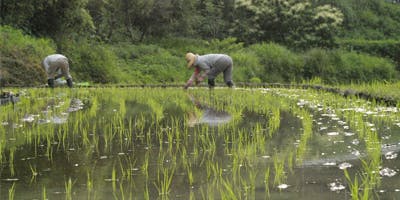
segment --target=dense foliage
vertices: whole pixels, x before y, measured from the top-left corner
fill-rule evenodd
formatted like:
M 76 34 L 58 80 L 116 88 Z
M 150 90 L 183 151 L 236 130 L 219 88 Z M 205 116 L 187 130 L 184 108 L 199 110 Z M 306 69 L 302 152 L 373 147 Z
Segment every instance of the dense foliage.
M 41 66 L 41 59 L 47 55 L 55 51 L 55 45 L 51 40 L 43 39 L 37 39 L 23 34 L 22 31 L 5 26 L 5 27 L 0 26 L 0 56 L 0 78 L 1 84 L 8 85 L 12 84 L 29 85 L 36 85 L 45 80 L 45 73 Z
M 234 78 L 236 82 L 287 82 L 307 80 L 317 77 L 327 83 L 350 82 L 368 82 L 374 80 L 396 80 L 400 64 L 398 39 L 400 34 L 400 6 L 396 1 L 374 0 L 234 0 L 114 0 L 84 0 L 22 1 L 0 0 L 1 48 L 1 76 L 4 84 L 34 85 L 44 82 L 44 73 L 40 66 L 41 59 L 48 54 L 58 52 L 70 57 L 72 75 L 76 81 L 88 81 L 96 83 L 183 83 L 192 72 L 185 70 L 184 55 L 188 50 L 199 54 L 214 53 L 228 53 L 233 57 L 235 64 Z M 30 70 L 33 73 L 22 73 Z

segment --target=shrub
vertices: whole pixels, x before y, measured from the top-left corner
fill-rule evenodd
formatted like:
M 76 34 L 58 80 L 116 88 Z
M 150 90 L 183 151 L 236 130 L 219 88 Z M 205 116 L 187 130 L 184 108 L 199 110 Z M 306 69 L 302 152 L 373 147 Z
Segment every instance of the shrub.
M 237 82 L 249 82 L 250 79 L 254 77 L 258 77 L 261 82 L 261 76 L 260 76 L 263 72 L 263 68 L 261 67 L 259 58 L 253 53 L 249 52 L 245 50 L 242 50 L 231 54 L 231 56 L 233 60 L 233 79 Z
M 396 40 L 376 40 L 353 39 L 349 40 L 339 40 L 340 46 L 344 49 L 348 50 L 349 51 L 353 51 L 362 52 L 377 56 L 386 57 L 391 59 L 396 62 L 397 66 L 397 70 L 400 70 L 400 42 Z
M 25 34 L 21 31 L 8 26 L 0 26 L 0 55 L 2 56 L 0 66 L 0 73 L 2 85 L 32 86 L 42 84 L 46 82 L 46 75 L 41 66 L 42 59 L 46 56 L 55 52 L 55 45 L 51 40 L 34 38 Z
M 259 77 L 265 82 L 289 82 L 298 80 L 298 81 L 302 79 L 303 61 L 302 57 L 292 52 L 283 46 L 277 44 L 271 43 L 267 44 L 263 43 L 261 44 L 256 44 L 249 47 L 249 50 L 255 54 L 259 59 L 261 68 L 263 68 Z
M 337 69 L 340 82 L 348 83 L 349 81 L 364 82 L 370 82 L 378 80 L 386 80 L 390 81 L 397 77 L 397 71 L 395 70 L 395 66 L 391 60 L 383 58 L 361 53 L 352 52 L 348 52 L 338 51 L 341 63 L 341 67 Z
M 321 78 L 326 83 L 330 84 L 355 82 L 360 83 L 371 82 L 377 80 L 392 80 L 397 78 L 397 71 L 395 70 L 395 66 L 391 60 L 366 54 L 339 50 L 334 50 L 312 49 L 304 54 L 305 65 L 304 66 L 304 78 L 308 80 L 317 77 Z
M 261 83 L 261 79 L 257 77 L 253 77 L 250 79 L 250 83 Z
M 303 76 L 305 80 L 311 80 L 317 77 L 321 78 L 325 83 L 337 83 L 337 64 L 339 64 L 337 56 L 329 51 L 322 49 L 318 48 L 314 48 L 304 53 L 304 67 Z
M 114 83 L 118 82 L 122 73 L 120 68 L 118 65 L 118 61 L 117 57 L 114 52 L 109 49 L 105 46 L 100 44 L 92 44 L 85 42 L 80 42 L 68 46 L 65 51 L 65 55 L 70 59 L 71 72 L 76 80 L 89 81 L 96 83 Z

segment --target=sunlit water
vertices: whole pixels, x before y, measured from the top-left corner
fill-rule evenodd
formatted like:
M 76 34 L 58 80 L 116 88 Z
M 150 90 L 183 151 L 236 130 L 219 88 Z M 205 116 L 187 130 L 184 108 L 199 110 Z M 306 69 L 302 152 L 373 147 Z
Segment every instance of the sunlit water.
M 351 129 L 351 124 L 324 105 L 318 103 L 317 97 L 300 96 L 308 91 L 286 90 L 256 90 L 257 94 L 286 98 L 298 108 L 310 114 L 312 127 L 311 135 L 306 137 L 303 117 L 289 109 L 279 110 L 279 127 L 272 135 L 268 133 L 271 117 L 266 114 L 243 109 L 239 117 L 221 108 L 211 100 L 201 97 L 200 91 L 191 91 L 188 97 L 185 92 L 170 90 L 178 96 L 164 96 L 155 104 L 151 99 L 155 94 L 149 95 L 149 100 L 132 96 L 149 94 L 131 89 L 120 92 L 116 91 L 69 93 L 62 92 L 38 98 L 26 95 L 30 102 L 29 109 L 24 99 L 14 107 L 2 107 L 1 126 L 1 131 L 0 199 L 7 199 L 12 195 L 18 199 L 213 199 L 352 199 L 349 183 L 344 174 L 344 170 L 348 171 L 352 178 L 366 173 L 361 160 L 370 160 L 374 151 L 379 153 L 379 168 L 372 172 L 378 175 L 381 182 L 371 191 L 370 198 L 393 199 L 400 198 L 399 159 L 397 155 L 400 150 L 399 126 L 395 108 L 381 108 L 373 110 L 357 107 L 345 107 L 339 109 L 360 111 L 366 119 L 379 115 L 391 115 L 392 123 L 366 123 L 367 128 L 377 132 L 379 137 L 377 145 L 371 144 L 359 135 L 360 130 Z M 182 109 L 176 97 L 189 106 Z M 214 94 L 217 100 L 220 91 L 215 89 Z M 234 90 L 238 93 L 247 93 L 247 90 Z M 231 97 L 227 102 L 240 100 Z M 368 149 L 379 145 L 380 149 Z

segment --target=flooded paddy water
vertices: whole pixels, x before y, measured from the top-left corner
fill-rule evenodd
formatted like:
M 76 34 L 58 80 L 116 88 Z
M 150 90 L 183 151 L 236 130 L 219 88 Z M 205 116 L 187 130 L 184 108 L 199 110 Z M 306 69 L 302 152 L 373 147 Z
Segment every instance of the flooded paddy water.
M 387 107 L 355 98 L 347 98 L 330 93 L 299 89 L 216 89 L 211 92 L 207 89 L 194 89 L 186 91 L 172 88 L 75 88 L 71 90 L 58 88 L 54 90 L 42 89 L 28 89 L 20 91 L 20 101 L 13 105 L 9 104 L 0 106 L 0 199 L 358 199 L 400 199 L 399 154 L 400 149 L 400 116 L 397 107 Z

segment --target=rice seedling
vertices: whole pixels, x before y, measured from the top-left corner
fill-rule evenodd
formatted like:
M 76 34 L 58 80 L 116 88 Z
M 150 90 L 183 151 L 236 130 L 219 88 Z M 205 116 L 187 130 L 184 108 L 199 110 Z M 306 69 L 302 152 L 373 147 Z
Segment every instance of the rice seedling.
M 66 200 L 70 200 L 74 199 L 72 197 L 72 190 L 73 184 L 71 179 L 70 177 L 66 183 L 65 181 L 65 198 Z
M 86 173 L 87 175 L 87 181 L 86 185 L 87 189 L 87 198 L 88 200 L 92 199 L 93 187 L 94 187 L 93 183 L 92 176 L 91 172 L 88 169 Z
M 15 195 L 16 183 L 14 182 L 11 187 L 8 191 L 8 199 L 10 200 L 14 200 L 15 199 Z
M 187 162 L 186 166 L 188 181 L 189 185 L 192 186 L 194 182 L 194 178 L 193 174 L 192 165 L 190 162 Z
M 31 172 L 31 178 L 30 182 L 32 183 L 36 178 L 38 174 L 36 166 L 32 166 L 30 163 L 29 165 Z
M 109 189 L 111 191 L 106 198 L 131 199 L 152 199 L 154 190 L 158 191 L 160 198 L 169 198 L 171 194 L 180 195 L 182 199 L 257 198 L 261 193 L 254 188 L 265 188 L 265 195 L 267 199 L 276 194 L 277 190 L 270 190 L 271 184 L 275 186 L 287 181 L 302 184 L 301 180 L 293 179 L 301 176 L 313 178 L 314 174 L 301 174 L 313 158 L 324 158 L 323 153 L 335 150 L 337 154 L 348 150 L 347 146 L 354 147 L 365 155 L 359 166 L 353 165 L 357 174 L 338 172 L 336 178 L 340 179 L 347 176 L 351 192 L 356 193 L 359 198 L 372 197 L 376 188 L 384 186 L 378 172 L 382 162 L 382 152 L 379 148 L 385 143 L 381 136 L 392 131 L 381 127 L 390 127 L 394 129 L 400 118 L 396 112 L 385 111 L 379 104 L 373 102 L 368 104 L 356 98 L 345 98 L 328 93 L 297 89 L 216 89 L 211 93 L 206 89 L 195 89 L 187 91 L 170 88 L 164 89 L 142 88 L 115 88 L 80 88 L 71 92 L 59 88 L 52 92 L 42 89 L 29 90 L 29 98 L 24 99 L 14 109 L 11 105 L 0 106 L 0 161 L 10 171 L 11 177 L 24 177 L 23 174 L 32 174 L 26 182 L 36 173 L 41 172 L 43 179 L 52 180 L 52 174 L 63 174 L 71 178 L 65 183 L 66 197 L 68 189 L 73 187 L 71 179 L 85 175 L 74 169 L 68 171 L 57 166 L 79 163 L 79 167 L 88 167 L 91 171 L 86 171 L 86 180 L 77 179 L 76 185 L 86 185 L 86 191 L 78 191 L 72 194 L 98 200 L 97 192 Z M 209 123 L 202 118 L 209 113 L 202 107 L 196 107 L 191 97 L 203 105 L 230 114 L 230 120 L 224 123 Z M 54 117 L 67 110 L 72 99 L 79 99 L 86 103 L 81 110 L 67 113 L 67 121 L 60 123 L 54 123 Z M 50 181 L 41 186 L 44 193 L 53 190 L 54 182 Z M 27 113 L 33 115 L 33 122 L 21 122 Z M 327 181 L 323 172 L 316 173 L 322 181 Z M 328 129 L 333 129 L 337 135 L 327 136 Z M 104 176 L 111 176 L 109 184 L 104 184 Z M 198 117 L 196 123 L 188 123 L 192 116 Z M 396 143 L 397 137 L 393 134 L 388 140 Z M 326 121 L 325 114 L 338 119 Z M 355 132 L 354 136 L 343 136 L 348 132 Z M 30 184 L 44 184 L 38 179 Z M 358 145 L 351 144 L 353 140 L 360 141 Z M 369 113 L 360 111 L 361 109 L 374 111 Z M 316 191 L 322 194 L 330 191 Z M 48 194 L 42 194 L 43 200 Z M 4 194 L 0 198 L 7 198 Z M 340 191 L 339 196 L 344 197 Z
M 150 195 L 148 185 L 146 182 L 143 194 L 145 200 L 150 200 Z
M 155 184 L 156 187 L 160 196 L 162 197 L 166 197 L 169 194 L 173 178 L 175 170 L 175 168 L 169 169 L 165 168 L 167 169 L 159 169 L 157 172 L 157 181 Z
M 220 191 L 221 199 L 230 199 L 234 200 L 238 199 L 236 194 L 235 193 L 232 185 L 227 181 L 222 178 L 221 180 L 223 187 L 224 185 L 224 190 L 222 190 Z
M 269 199 L 270 195 L 269 185 L 270 173 L 270 167 L 268 167 L 265 171 L 264 179 L 265 187 L 266 195 L 266 199 Z
M 42 186 L 42 200 L 47 200 L 48 198 L 47 199 L 47 194 L 46 187 L 44 186 Z
M 274 160 L 273 164 L 275 173 L 274 181 L 274 185 L 278 185 L 284 183 L 285 179 L 286 179 L 286 175 L 284 169 L 284 160 L 281 160 L 277 154 L 276 153 L 273 160 Z
M 111 180 L 113 192 L 115 194 L 117 190 L 116 184 L 118 180 L 117 177 L 117 172 L 115 167 L 114 165 L 112 169 Z
M 15 175 L 14 160 L 15 159 L 14 154 L 15 156 L 15 151 L 16 151 L 15 147 L 10 149 L 9 158 L 9 164 L 10 174 L 13 178 Z
M 141 170 L 142 172 L 146 178 L 147 180 L 149 176 L 149 152 L 146 152 L 144 158 L 143 165 L 142 163 Z

